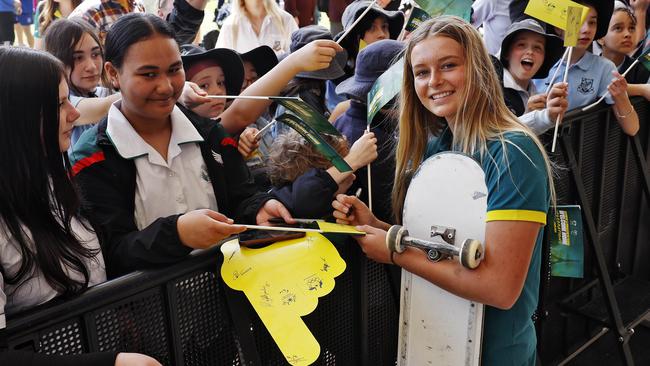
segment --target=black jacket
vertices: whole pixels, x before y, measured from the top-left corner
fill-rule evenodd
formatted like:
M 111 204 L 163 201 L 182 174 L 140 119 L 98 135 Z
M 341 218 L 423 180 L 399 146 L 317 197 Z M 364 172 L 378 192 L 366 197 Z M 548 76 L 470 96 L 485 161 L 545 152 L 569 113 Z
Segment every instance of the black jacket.
M 181 244 L 177 230 L 177 220 L 180 214 L 159 218 L 142 230 L 138 230 L 134 216 L 135 205 L 136 171 L 134 161 L 122 158 L 106 134 L 107 118 L 84 133 L 75 146 L 72 154 L 73 172 L 80 188 L 82 198 L 85 203 L 84 213 L 95 226 L 100 240 L 109 278 L 124 274 L 134 270 L 171 263 L 183 259 L 192 249 Z M 253 180 L 237 148 L 236 141 L 225 132 L 220 124 L 212 120 L 199 117 L 179 106 L 190 120 L 204 139 L 199 145 L 217 201 L 220 212 L 234 219 L 236 223 L 255 223 L 256 214 L 265 202 L 273 197 L 269 194 L 257 193 Z

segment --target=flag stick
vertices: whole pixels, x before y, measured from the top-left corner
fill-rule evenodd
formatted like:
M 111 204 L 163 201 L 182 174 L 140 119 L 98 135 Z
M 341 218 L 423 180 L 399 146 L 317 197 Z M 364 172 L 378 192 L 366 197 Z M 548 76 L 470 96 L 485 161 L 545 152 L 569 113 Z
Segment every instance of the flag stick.
M 372 6 L 376 4 L 377 0 L 373 0 L 364 11 L 355 21 L 344 33 L 336 42 L 338 45 L 362 19 L 367 13 L 371 10 Z
M 581 111 L 585 112 L 586 111 L 594 107 L 604 100 L 609 94 L 610 94 L 608 90 L 604 95 L 595 102 L 589 105 L 582 108 Z M 628 73 L 639 61 L 638 57 L 627 69 L 622 75 L 624 78 Z
M 213 99 L 243 99 L 262 100 L 268 100 L 272 97 L 266 96 L 255 96 L 235 95 L 208 95 L 205 97 Z
M 556 143 L 557 139 L 558 129 L 561 118 L 561 115 L 558 115 L 556 119 L 554 133 L 552 147 L 551 152 L 555 152 Z M 567 81 L 570 63 L 572 55 L 573 47 L 569 47 L 568 55 L 566 64 L 565 73 L 563 78 L 563 82 L 566 83 Z
M 371 212 L 372 212 L 372 193 L 371 172 L 371 164 L 370 162 L 367 166 L 367 173 L 368 193 L 368 207 Z M 366 133 L 370 133 L 370 124 L 368 124 L 366 129 Z
M 569 47 L 567 47 L 563 55 L 558 64 L 558 66 L 555 71 L 550 81 L 546 91 L 545 93 L 547 96 L 552 87 L 556 77 L 562 65 L 562 64 L 566 57 L 568 52 L 569 52 Z
M 273 120 L 261 129 L 254 135 L 254 139 L 256 140 L 272 126 L 277 122 L 274 118 Z

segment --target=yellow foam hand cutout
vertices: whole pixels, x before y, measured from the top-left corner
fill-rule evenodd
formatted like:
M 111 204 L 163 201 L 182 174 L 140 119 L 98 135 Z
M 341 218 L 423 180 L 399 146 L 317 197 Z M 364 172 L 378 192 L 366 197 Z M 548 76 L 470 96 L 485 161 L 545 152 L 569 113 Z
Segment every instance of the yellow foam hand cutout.
M 236 239 L 227 242 L 220 247 L 225 259 L 220 271 L 225 283 L 233 289 L 243 291 L 290 365 L 309 365 L 316 361 L 320 353 L 320 346 L 301 318 L 315 310 L 319 298 L 331 292 L 335 284 L 334 278 L 345 270 L 346 265 L 333 244 L 319 233 L 309 232 L 302 238 L 278 242 L 259 249 L 240 247 Z

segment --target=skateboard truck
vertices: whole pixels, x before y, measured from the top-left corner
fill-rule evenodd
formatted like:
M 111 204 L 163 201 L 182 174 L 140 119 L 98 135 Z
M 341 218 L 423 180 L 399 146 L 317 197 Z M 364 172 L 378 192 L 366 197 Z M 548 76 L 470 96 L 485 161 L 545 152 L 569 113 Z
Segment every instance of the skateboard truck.
M 426 240 L 410 237 L 407 229 L 399 225 L 394 225 L 389 228 L 386 238 L 386 245 L 391 252 L 401 253 L 409 246 L 423 250 L 427 255 L 428 259 L 435 262 L 447 257 L 458 257 L 462 266 L 469 269 L 473 269 L 477 268 L 483 258 L 483 246 L 478 240 L 470 239 L 466 239 L 463 243 L 460 248 L 452 244 L 455 238 L 455 229 L 436 226 L 432 226 L 431 235 L 433 240 Z M 443 240 L 437 239 L 438 236 L 442 236 Z

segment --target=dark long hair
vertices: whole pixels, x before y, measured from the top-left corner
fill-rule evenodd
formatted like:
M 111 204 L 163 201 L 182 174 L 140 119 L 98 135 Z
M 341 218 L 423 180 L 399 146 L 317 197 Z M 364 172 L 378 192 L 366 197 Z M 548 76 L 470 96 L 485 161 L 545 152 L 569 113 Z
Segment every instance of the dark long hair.
M 0 47 L 0 165 L 4 171 L 0 175 L 0 216 L 6 235 L 13 238 L 18 244 L 21 257 L 20 269 L 10 277 L 0 265 L 5 283 L 17 286 L 34 274 L 35 269 L 39 268 L 48 284 L 58 292 L 65 295 L 77 293 L 88 287 L 89 273 L 82 259 L 95 257 L 98 252 L 82 245 L 71 229 L 71 220 L 78 214 L 80 203 L 69 174 L 67 154 L 61 152 L 59 144 L 59 83 L 65 79 L 62 64 L 55 57 L 43 52 L 22 48 Z M 76 281 L 70 278 L 64 268 L 82 275 L 83 281 Z
M 70 69 L 70 73 L 73 73 L 75 64 L 74 59 L 74 53 L 75 45 L 83 39 L 84 34 L 88 34 L 99 46 L 102 57 L 102 65 L 100 70 L 102 83 L 106 85 L 105 75 L 103 71 L 103 60 L 104 54 L 102 44 L 92 28 L 81 18 L 73 18 L 69 19 L 58 19 L 51 24 L 45 33 L 44 38 L 44 50 L 58 58 L 64 65 Z M 69 87 L 76 95 L 81 96 L 85 94 L 75 85 L 69 79 Z
M 142 13 L 131 13 L 120 18 L 113 24 L 107 34 L 105 44 L 105 60 L 112 63 L 116 69 L 121 69 L 126 54 L 131 45 L 156 35 L 160 35 L 174 39 L 174 32 L 167 22 L 152 14 Z

